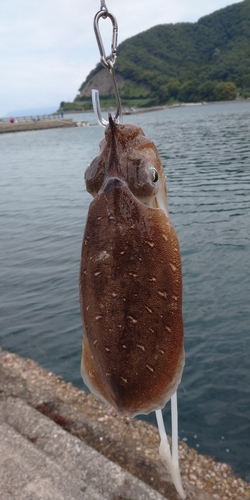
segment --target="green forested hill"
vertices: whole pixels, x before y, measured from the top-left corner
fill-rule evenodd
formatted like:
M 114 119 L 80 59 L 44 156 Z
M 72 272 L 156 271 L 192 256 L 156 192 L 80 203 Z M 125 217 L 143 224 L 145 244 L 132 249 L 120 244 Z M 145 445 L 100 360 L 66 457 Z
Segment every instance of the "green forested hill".
M 250 0 L 244 0 L 201 18 L 198 22 L 158 25 L 127 40 L 120 44 L 118 48 L 118 56 L 115 69 L 118 79 L 123 104 L 151 105 L 171 103 L 175 101 L 186 102 L 205 100 L 213 100 L 234 99 L 238 93 L 244 97 L 250 97 Z M 83 105 L 88 103 L 90 89 L 104 79 L 110 79 L 108 74 L 99 63 L 83 83 L 75 100 Z M 100 91 L 102 100 L 109 100 L 112 93 L 111 88 L 106 85 L 106 89 L 101 85 Z

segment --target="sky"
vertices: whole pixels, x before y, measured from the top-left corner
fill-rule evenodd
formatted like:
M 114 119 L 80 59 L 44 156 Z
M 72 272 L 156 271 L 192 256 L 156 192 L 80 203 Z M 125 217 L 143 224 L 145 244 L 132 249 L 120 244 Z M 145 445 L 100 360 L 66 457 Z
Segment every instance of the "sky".
M 57 109 L 61 101 L 73 101 L 81 84 L 99 61 L 99 53 L 93 29 L 93 18 L 100 9 L 101 0 L 0 0 L 0 118 L 11 112 L 41 108 L 50 108 L 51 112 Z M 173 0 L 106 0 L 107 7 L 116 17 L 118 24 L 118 43 L 158 24 L 185 22 L 195 22 L 201 17 L 239 1 L 229 0 Z M 109 55 L 111 41 L 112 27 L 110 19 L 99 21 L 106 52 Z

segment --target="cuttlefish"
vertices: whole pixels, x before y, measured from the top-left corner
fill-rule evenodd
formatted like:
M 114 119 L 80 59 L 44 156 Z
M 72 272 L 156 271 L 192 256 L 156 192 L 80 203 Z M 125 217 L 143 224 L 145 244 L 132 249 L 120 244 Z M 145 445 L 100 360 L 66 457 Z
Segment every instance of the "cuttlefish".
M 81 369 L 84 382 L 93 394 L 114 407 L 119 413 L 132 417 L 161 409 L 174 394 L 181 379 L 184 361 L 182 309 L 182 282 L 180 252 L 177 236 L 169 218 L 167 200 L 165 175 L 158 152 L 153 142 L 146 137 L 141 128 L 135 125 L 119 125 L 110 117 L 105 132 L 105 137 L 100 144 L 100 152 L 85 171 L 86 190 L 94 197 L 89 207 L 82 248 L 80 276 L 80 296 L 83 326 L 83 344 Z

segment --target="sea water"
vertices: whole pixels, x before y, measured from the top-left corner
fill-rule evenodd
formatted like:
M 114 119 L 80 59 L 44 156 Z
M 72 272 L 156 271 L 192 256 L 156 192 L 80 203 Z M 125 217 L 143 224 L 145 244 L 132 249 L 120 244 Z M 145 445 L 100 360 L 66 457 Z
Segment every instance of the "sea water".
M 249 364 L 250 340 L 250 102 L 183 107 L 125 117 L 124 122 L 138 123 L 158 147 L 166 174 L 170 215 L 180 241 L 183 271 L 183 312 L 185 328 L 186 363 L 182 382 L 179 388 L 179 436 L 201 453 L 211 455 L 217 460 L 231 464 L 237 473 L 250 482 L 250 375 Z M 89 163 L 98 153 L 98 145 L 104 130 L 97 124 L 92 113 L 72 117 L 92 123 L 89 127 L 58 129 L 0 135 L 0 227 L 1 231 L 0 264 L 1 297 L 0 308 L 0 345 L 5 349 L 36 360 L 40 364 L 81 388 L 83 384 L 80 376 L 81 340 L 82 334 L 78 288 L 81 245 L 88 208 L 91 198 L 84 188 L 84 172 Z M 169 409 L 167 404 L 164 415 L 168 432 L 170 428 Z M 145 418 L 154 423 L 154 415 Z

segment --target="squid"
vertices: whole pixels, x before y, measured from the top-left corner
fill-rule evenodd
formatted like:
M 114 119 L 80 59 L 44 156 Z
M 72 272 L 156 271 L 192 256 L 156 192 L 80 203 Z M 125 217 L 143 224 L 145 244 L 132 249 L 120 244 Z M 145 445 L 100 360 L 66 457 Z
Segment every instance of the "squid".
M 184 340 L 182 314 L 182 277 L 180 251 L 177 236 L 169 218 L 165 175 L 157 148 L 144 134 L 138 125 L 118 124 L 110 116 L 100 148 L 99 154 L 86 169 L 85 175 L 86 189 L 94 197 L 89 207 L 82 247 L 80 273 L 80 300 L 83 328 L 83 337 L 81 371 L 84 382 L 93 394 L 116 409 L 119 413 L 130 417 L 155 411 L 161 438 L 160 455 L 170 472 L 174 483 L 181 498 L 186 498 L 181 482 L 178 460 L 178 437 L 176 391 L 181 380 L 184 364 Z M 171 453 L 164 427 L 161 410 L 171 398 L 173 412 L 172 427 L 175 431 Z

